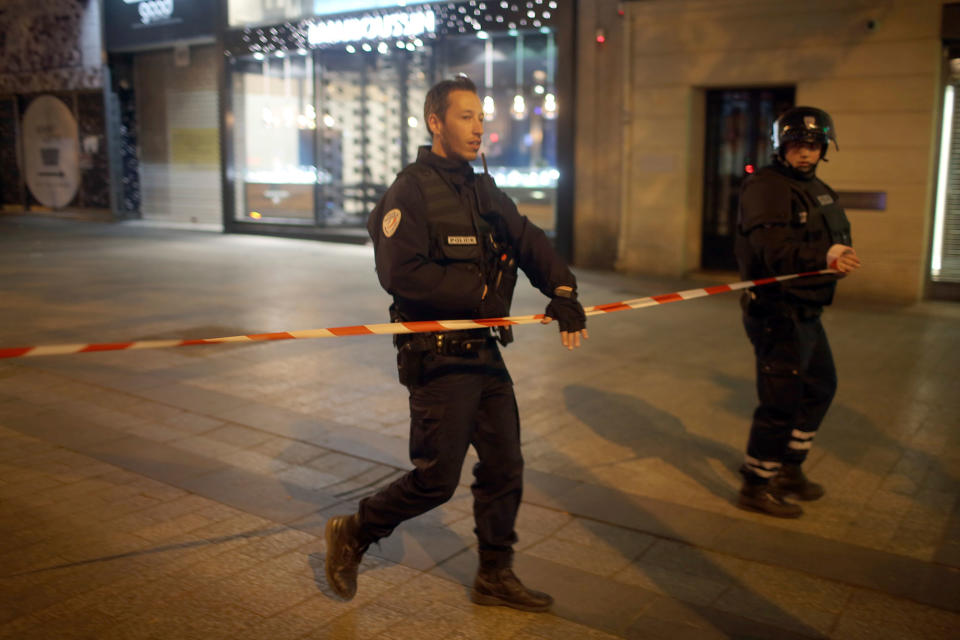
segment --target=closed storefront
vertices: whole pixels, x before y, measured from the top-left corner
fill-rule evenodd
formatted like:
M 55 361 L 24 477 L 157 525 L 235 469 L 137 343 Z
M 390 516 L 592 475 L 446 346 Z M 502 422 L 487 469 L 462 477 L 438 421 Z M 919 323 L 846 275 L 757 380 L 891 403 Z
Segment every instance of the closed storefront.
M 115 129 L 118 139 L 114 166 L 119 177 L 117 200 L 123 216 L 163 226 L 198 225 L 209 228 L 222 228 L 222 200 L 219 120 L 218 47 L 214 44 L 218 1 L 210 0 L 170 3 L 150 1 L 106 0 L 106 34 L 111 63 Z
M 133 62 L 139 146 L 140 211 L 144 220 L 158 222 L 221 225 L 222 208 L 218 122 L 217 49 L 213 44 L 190 47 L 188 62 L 178 65 L 176 53 L 170 49 L 136 54 Z

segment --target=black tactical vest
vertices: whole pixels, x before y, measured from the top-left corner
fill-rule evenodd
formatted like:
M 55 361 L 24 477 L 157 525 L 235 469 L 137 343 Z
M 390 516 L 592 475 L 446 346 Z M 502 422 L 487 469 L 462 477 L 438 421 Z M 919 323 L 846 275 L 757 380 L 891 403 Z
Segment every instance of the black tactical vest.
M 415 162 L 403 170 L 416 179 L 424 196 L 430 247 L 430 258 L 440 264 L 448 264 L 458 262 L 468 262 L 476 264 L 482 268 L 485 255 L 487 251 L 485 240 L 492 230 L 489 224 L 461 201 L 459 194 L 433 169 Z
M 804 180 L 786 175 L 772 168 L 762 170 L 753 179 L 782 181 L 782 185 L 789 190 L 792 208 L 789 227 L 795 239 L 820 248 L 824 256 L 832 244 L 842 244 L 852 246 L 851 227 L 836 193 L 819 179 Z M 753 289 L 758 297 L 770 300 L 779 299 L 815 306 L 831 304 L 836 286 L 836 278 L 832 276 L 819 276 L 789 281 L 778 285 L 769 285 Z M 756 256 L 748 255 L 751 251 L 744 237 L 752 231 L 738 224 L 738 232 L 743 236 L 737 243 L 738 262 L 742 265 L 748 265 L 742 274 L 745 279 L 754 279 L 775 275 L 788 275 L 757 272 L 761 263 Z
M 499 227 L 499 212 L 494 208 L 491 195 L 485 189 L 493 188 L 492 180 L 477 175 L 475 185 L 467 187 L 476 208 L 465 205 L 460 196 L 433 168 L 415 162 L 402 171 L 415 178 L 424 196 L 430 249 L 430 259 L 442 265 L 454 263 L 474 263 L 479 268 L 488 287 L 488 295 L 497 295 L 503 303 L 502 315 L 509 315 L 517 272 L 514 250 Z M 512 341 L 511 327 L 499 327 L 500 340 L 504 345 Z

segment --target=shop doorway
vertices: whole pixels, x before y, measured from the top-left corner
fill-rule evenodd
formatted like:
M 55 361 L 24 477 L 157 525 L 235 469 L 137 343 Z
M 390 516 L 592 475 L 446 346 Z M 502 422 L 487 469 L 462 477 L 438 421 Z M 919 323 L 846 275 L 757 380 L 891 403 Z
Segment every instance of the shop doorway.
M 737 270 L 737 264 L 733 253 L 740 187 L 744 179 L 759 168 L 769 163 L 772 152 L 771 132 L 773 123 L 780 114 L 794 105 L 795 91 L 794 87 L 772 87 L 708 90 L 706 96 L 706 128 L 701 263 L 702 269 L 721 270 Z

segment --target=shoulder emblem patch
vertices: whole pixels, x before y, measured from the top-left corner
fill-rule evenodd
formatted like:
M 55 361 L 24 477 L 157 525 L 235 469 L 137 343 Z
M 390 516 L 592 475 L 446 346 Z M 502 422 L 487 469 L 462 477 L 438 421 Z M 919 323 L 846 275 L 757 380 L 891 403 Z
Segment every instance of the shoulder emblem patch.
M 821 194 L 816 197 L 821 205 L 825 205 L 832 204 L 834 201 L 830 194 Z
M 382 220 L 382 229 L 385 237 L 389 238 L 393 236 L 399 226 L 401 219 L 401 212 L 399 209 L 395 208 L 385 214 Z

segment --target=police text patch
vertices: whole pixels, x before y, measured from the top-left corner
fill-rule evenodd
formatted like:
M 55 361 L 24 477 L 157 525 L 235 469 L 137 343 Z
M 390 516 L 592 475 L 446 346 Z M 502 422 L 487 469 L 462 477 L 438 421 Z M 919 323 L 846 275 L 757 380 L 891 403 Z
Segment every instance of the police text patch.
M 447 238 L 447 245 L 477 245 L 477 240 L 476 236 L 469 235 L 467 236 L 460 236 L 449 235 Z
M 395 208 L 387 212 L 384 216 L 382 222 L 382 229 L 385 237 L 390 238 L 396 231 L 399 225 L 401 218 L 401 211 Z
M 825 205 L 832 204 L 834 201 L 830 194 L 822 194 L 817 196 L 818 201 L 821 205 Z

